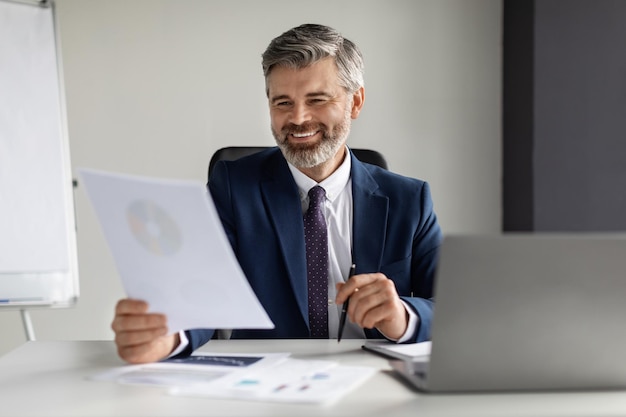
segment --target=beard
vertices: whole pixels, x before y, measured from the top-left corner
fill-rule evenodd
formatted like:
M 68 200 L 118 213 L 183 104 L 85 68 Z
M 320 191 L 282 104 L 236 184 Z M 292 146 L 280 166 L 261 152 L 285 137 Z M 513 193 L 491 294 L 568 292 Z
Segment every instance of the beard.
M 334 157 L 344 144 L 350 131 L 351 123 L 351 116 L 350 105 L 348 107 L 343 120 L 330 131 L 326 125 L 322 123 L 308 122 L 300 125 L 290 124 L 283 127 L 279 133 L 272 128 L 272 133 L 286 160 L 297 168 L 311 168 L 319 165 L 329 160 Z M 318 131 L 322 134 L 322 138 L 319 142 L 313 143 L 293 143 L 289 142 L 289 135 L 309 132 Z

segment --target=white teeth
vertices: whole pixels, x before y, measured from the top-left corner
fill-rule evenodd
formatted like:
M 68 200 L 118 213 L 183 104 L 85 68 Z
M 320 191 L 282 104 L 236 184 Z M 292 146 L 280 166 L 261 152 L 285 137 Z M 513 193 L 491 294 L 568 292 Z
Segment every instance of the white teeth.
M 308 133 L 300 133 L 298 134 L 294 133 L 292 134 L 293 136 L 298 138 L 307 137 L 315 135 L 316 132 L 312 132 Z

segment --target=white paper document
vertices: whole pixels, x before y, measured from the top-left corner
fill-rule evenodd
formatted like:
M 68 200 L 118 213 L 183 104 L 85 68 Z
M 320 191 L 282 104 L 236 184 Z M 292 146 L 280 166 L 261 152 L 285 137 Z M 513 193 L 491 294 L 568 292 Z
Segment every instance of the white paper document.
M 376 372 L 375 368 L 359 366 L 344 366 L 332 361 L 314 360 L 305 360 L 286 358 L 281 361 L 270 366 L 252 368 L 236 372 L 206 383 L 177 387 L 170 390 L 172 395 L 279 402 L 306 403 L 321 403 L 328 404 L 334 402 L 367 380 Z
M 205 397 L 219 399 L 232 399 L 279 402 L 329 404 L 334 402 L 363 383 L 377 372 L 375 368 L 359 366 L 344 366 L 332 361 L 292 359 L 289 353 L 237 353 L 233 354 L 201 352 L 187 358 L 165 360 L 160 362 L 137 365 L 128 365 L 112 368 L 89 377 L 90 380 L 169 388 L 169 394 L 177 396 Z
M 90 377 L 89 379 L 96 381 L 107 381 L 133 385 L 148 385 L 164 387 L 187 387 L 210 382 L 244 370 L 248 370 L 269 367 L 284 360 L 290 353 L 275 353 L 229 354 L 204 352 L 192 354 L 189 358 L 164 360 L 160 362 L 137 365 L 129 365 L 113 368 Z
M 207 188 L 203 183 L 190 181 L 161 180 L 82 169 L 79 172 L 117 266 L 127 297 L 146 300 L 152 312 L 164 313 L 167 317 L 170 332 L 194 328 L 217 328 L 234 329 L 273 328 L 273 324 L 252 290 L 235 257 Z

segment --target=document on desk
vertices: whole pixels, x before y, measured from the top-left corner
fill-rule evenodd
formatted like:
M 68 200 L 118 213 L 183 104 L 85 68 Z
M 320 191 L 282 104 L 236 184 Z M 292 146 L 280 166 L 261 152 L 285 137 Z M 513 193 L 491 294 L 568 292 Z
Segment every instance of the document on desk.
M 285 358 L 281 361 L 270 366 L 252 368 L 227 375 L 219 379 L 203 383 L 178 387 L 170 389 L 170 394 L 180 396 L 204 397 L 258 401 L 301 403 L 320 403 L 329 404 L 334 402 L 363 383 L 378 371 L 374 368 L 361 366 L 344 366 L 332 361 Z
M 210 195 L 204 184 L 192 181 L 160 180 L 85 169 L 80 169 L 79 173 L 109 246 L 128 297 L 148 301 L 150 311 L 167 314 L 170 333 L 193 328 L 255 329 L 274 328 L 273 324 L 252 290 L 235 257 Z
M 189 357 L 181 359 L 170 359 L 157 362 L 138 365 L 127 365 L 110 369 L 88 377 L 94 381 L 107 381 L 133 385 L 148 385 L 164 387 L 184 387 L 207 383 L 245 370 L 258 369 L 265 367 L 270 367 L 282 361 L 289 356 L 289 353 L 263 353 L 241 354 L 229 354 L 204 352 L 202 353 L 195 353 Z

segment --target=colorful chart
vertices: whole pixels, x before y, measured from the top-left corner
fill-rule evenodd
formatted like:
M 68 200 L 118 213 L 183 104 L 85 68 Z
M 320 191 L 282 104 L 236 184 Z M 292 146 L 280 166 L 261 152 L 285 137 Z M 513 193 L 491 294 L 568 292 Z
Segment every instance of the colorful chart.
M 133 235 L 140 244 L 151 253 L 162 256 L 171 255 L 177 252 L 182 247 L 182 235 L 175 221 L 168 215 L 166 211 L 152 201 L 144 200 L 136 200 L 129 205 L 126 212 L 129 226 Z

